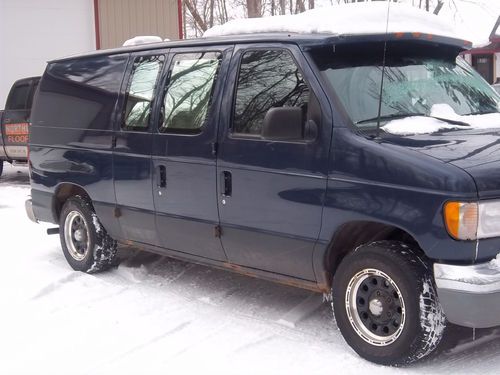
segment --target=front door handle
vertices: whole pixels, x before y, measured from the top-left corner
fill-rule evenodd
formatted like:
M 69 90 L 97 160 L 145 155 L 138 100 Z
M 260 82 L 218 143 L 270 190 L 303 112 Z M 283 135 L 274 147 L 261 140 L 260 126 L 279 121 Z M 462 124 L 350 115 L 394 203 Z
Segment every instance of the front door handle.
M 157 174 L 156 178 L 157 182 L 157 186 L 160 188 L 166 188 L 166 167 L 163 165 L 159 165 L 157 168 Z
M 230 197 L 232 194 L 232 176 L 231 172 L 227 171 L 223 171 L 222 174 L 222 196 L 225 197 Z

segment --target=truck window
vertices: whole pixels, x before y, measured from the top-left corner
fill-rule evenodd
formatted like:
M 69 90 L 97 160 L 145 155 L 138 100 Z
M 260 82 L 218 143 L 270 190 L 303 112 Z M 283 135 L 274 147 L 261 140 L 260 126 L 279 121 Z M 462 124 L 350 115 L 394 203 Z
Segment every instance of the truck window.
M 6 104 L 6 110 L 22 110 L 27 109 L 28 96 L 30 91 L 30 83 L 23 83 L 17 85 L 12 88 Z
M 148 128 L 153 98 L 157 80 L 164 60 L 164 55 L 157 55 L 155 56 L 143 56 L 139 57 L 135 60 L 131 77 L 127 90 L 124 120 L 122 127 L 125 130 L 146 131 Z
M 162 112 L 163 120 L 159 129 L 160 132 L 166 132 L 189 133 L 198 132 L 203 125 L 210 105 L 212 93 L 220 62 L 221 54 L 214 52 L 206 52 L 204 53 L 193 53 L 177 54 L 173 59 L 170 69 L 170 77 L 166 94 L 163 101 Z
M 237 85 L 233 122 L 233 134 L 260 136 L 264 118 L 268 110 L 274 107 L 282 107 L 286 106 L 299 107 L 306 113 L 309 100 L 309 90 L 291 54 L 285 50 L 256 50 L 245 52 L 242 56 Z

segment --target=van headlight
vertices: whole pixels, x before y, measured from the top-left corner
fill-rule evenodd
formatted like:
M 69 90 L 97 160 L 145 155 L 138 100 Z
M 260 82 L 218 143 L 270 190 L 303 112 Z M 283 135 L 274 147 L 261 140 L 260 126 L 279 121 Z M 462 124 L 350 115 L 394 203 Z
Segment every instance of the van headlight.
M 456 201 L 447 202 L 444 207 L 444 219 L 447 231 L 453 238 L 461 240 L 472 240 L 500 236 L 500 200 L 492 201 L 470 202 L 454 202 Z

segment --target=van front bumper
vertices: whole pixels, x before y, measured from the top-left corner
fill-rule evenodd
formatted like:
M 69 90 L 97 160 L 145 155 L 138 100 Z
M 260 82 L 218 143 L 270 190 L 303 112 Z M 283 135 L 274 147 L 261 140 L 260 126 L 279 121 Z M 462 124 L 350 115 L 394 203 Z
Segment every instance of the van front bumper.
M 474 265 L 463 266 L 434 263 L 434 275 L 439 299 L 448 320 L 452 323 L 463 326 L 474 328 L 484 328 L 498 326 L 500 325 L 500 267 L 492 262 L 488 262 Z

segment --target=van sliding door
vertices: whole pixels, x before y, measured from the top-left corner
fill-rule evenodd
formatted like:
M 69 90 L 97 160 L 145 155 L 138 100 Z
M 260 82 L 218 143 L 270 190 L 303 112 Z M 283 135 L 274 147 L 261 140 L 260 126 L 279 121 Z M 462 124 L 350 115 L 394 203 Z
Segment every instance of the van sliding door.
M 152 191 L 152 181 L 153 175 L 151 155 L 152 141 L 152 131 L 151 121 L 154 98 L 157 93 L 156 87 L 166 58 L 166 52 L 156 51 L 145 54 L 136 54 L 131 56 L 128 78 L 124 83 L 123 96 L 121 100 L 119 118 L 117 122 L 119 129 L 116 130 L 116 142 L 113 155 L 114 181 L 117 205 L 120 210 L 119 221 L 125 239 L 152 245 L 159 245 L 155 224 L 155 214 Z
M 216 147 L 221 91 L 227 69 L 232 47 L 207 47 L 203 48 L 185 48 L 172 50 L 167 74 L 165 78 L 163 93 L 158 110 L 156 133 L 153 140 L 153 154 L 154 180 L 153 187 L 157 230 L 162 247 L 213 260 L 225 261 L 226 257 L 221 245 L 218 231 L 219 219 L 217 206 L 216 177 Z

